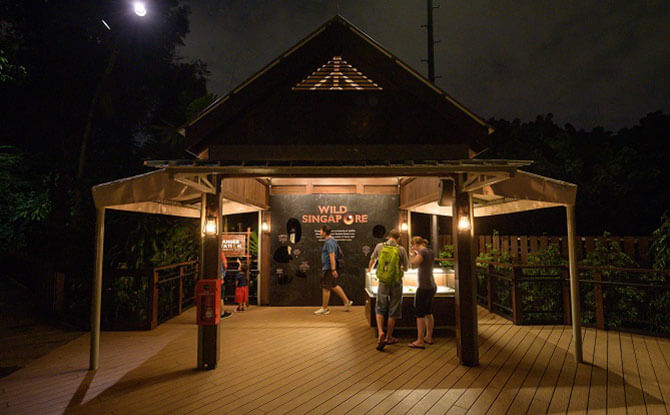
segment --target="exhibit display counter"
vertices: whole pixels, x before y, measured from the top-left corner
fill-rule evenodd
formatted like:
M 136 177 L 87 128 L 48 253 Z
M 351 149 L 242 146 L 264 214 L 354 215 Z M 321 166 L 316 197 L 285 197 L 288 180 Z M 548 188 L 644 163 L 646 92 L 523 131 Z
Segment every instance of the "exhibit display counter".
M 455 310 L 454 269 L 433 268 L 434 277 L 437 287 L 437 292 L 433 301 L 433 313 L 435 321 L 435 327 L 438 332 L 451 331 L 455 325 Z M 402 318 L 396 321 L 396 329 L 416 329 L 416 322 L 413 305 L 418 283 L 417 269 L 411 269 L 404 273 L 403 284 Z M 366 273 L 365 283 L 366 305 L 365 310 L 366 316 L 371 327 L 376 327 L 375 307 L 379 281 L 376 277 L 376 270 Z

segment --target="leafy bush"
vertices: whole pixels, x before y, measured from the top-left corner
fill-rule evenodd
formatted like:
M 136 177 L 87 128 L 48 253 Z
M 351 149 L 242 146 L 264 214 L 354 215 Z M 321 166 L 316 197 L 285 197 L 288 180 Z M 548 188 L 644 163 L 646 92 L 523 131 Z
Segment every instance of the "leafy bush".
M 605 311 L 605 322 L 608 327 L 617 329 L 625 327 L 635 328 L 646 307 L 645 300 L 646 293 L 644 288 L 628 286 L 603 286 L 603 299 Z M 589 266 L 628 268 L 637 267 L 637 265 L 627 254 L 623 252 L 618 242 L 610 239 L 610 233 L 604 232 L 603 237 L 595 240 L 594 250 L 588 253 L 581 263 Z M 602 281 L 613 281 L 628 282 L 647 279 L 643 274 L 631 274 L 624 271 L 618 271 L 605 269 L 600 271 Z M 592 285 L 583 283 L 581 288 L 588 290 L 583 301 L 588 309 L 595 306 L 595 298 Z M 593 279 L 596 271 L 587 270 L 583 274 L 589 279 Z M 590 322 L 592 317 L 585 314 L 582 318 L 584 322 Z
M 670 215 L 666 211 L 661 220 L 661 226 L 652 233 L 652 243 L 650 247 L 650 252 L 653 259 L 653 267 L 656 269 L 667 269 L 670 265 Z
M 110 212 L 107 229 L 110 230 L 106 245 L 107 269 L 128 269 L 127 275 L 105 280 L 106 305 L 104 309 L 103 317 L 111 327 L 122 327 L 126 323 L 129 328 L 136 327 L 146 320 L 148 313 L 148 276 L 142 276 L 140 271 L 156 267 L 189 261 L 197 258 L 199 251 L 199 226 L 197 220 L 154 215 L 120 212 Z M 160 285 L 159 302 L 159 319 L 165 319 L 169 316 L 177 301 L 177 283 L 173 282 Z
M 444 245 L 439 252 L 439 258 L 454 258 L 454 245 Z M 439 267 L 453 269 L 454 267 L 454 261 L 438 261 Z
M 522 314 L 524 323 L 559 323 L 563 321 L 562 290 L 562 281 L 546 280 L 562 276 L 562 267 L 567 266 L 567 261 L 563 259 L 557 244 L 551 244 L 546 248 L 527 255 L 527 265 L 544 266 L 556 265 L 556 268 L 523 268 L 523 276 L 537 278 L 537 281 L 519 283 L 519 288 L 521 292 L 522 306 Z
M 105 281 L 104 291 L 102 317 L 103 325 L 107 328 L 111 327 L 116 328 L 123 325 L 123 328 L 140 328 L 146 323 L 149 314 L 148 310 L 149 292 L 148 277 L 139 274 L 129 273 L 129 275 L 121 275 L 107 281 Z
M 21 251 L 27 248 L 31 233 L 35 232 L 37 227 L 45 223 L 51 211 L 50 193 L 46 189 L 50 177 L 38 179 L 26 162 L 24 155 L 16 148 L 9 146 L 0 146 L 0 207 L 0 248 L 4 251 Z
M 486 244 L 486 252 L 480 252 L 476 260 L 476 266 L 475 271 L 477 278 L 477 288 L 479 296 L 487 296 L 488 292 L 486 270 L 490 265 L 479 261 L 496 262 L 504 264 L 512 264 L 513 258 L 509 253 L 492 248 L 491 244 Z M 511 286 L 510 282 L 504 279 L 496 278 L 492 278 L 492 290 L 495 303 L 500 304 L 509 309 L 512 309 L 511 296 Z M 492 265 L 491 268 L 496 274 L 510 275 L 513 268 L 500 265 Z M 508 315 L 511 313 L 504 309 L 497 309 L 495 310 Z M 499 234 L 495 230 L 494 235 Z

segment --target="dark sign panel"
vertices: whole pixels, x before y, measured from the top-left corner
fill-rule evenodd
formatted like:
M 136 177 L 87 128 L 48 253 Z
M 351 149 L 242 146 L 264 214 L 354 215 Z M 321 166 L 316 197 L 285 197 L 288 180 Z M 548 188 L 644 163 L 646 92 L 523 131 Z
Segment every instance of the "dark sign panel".
M 311 194 L 307 195 L 273 195 L 270 200 L 271 208 L 272 267 L 270 278 L 270 303 L 274 305 L 295 306 L 319 306 L 321 302 L 320 274 L 323 240 L 318 233 L 322 225 L 326 224 L 332 228 L 332 235 L 343 250 L 344 262 L 340 284 L 355 304 L 364 304 L 364 271 L 369 259 L 369 255 L 376 244 L 382 241 L 385 234 L 398 224 L 399 199 L 397 195 L 345 195 Z M 341 305 L 341 300 L 333 292 L 330 303 L 334 306 Z

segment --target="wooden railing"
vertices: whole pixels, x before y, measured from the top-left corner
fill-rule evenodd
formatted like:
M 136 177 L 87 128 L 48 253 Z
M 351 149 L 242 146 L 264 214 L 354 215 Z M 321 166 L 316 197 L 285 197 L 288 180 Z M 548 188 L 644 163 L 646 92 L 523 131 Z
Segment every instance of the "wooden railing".
M 103 298 L 103 328 L 114 330 L 138 330 L 153 329 L 163 322 L 181 313 L 195 304 L 194 291 L 199 272 L 199 265 L 197 261 L 186 262 L 153 268 L 134 270 L 109 270 L 105 272 Z
M 199 272 L 199 265 L 196 260 L 187 262 L 158 267 L 152 269 L 152 277 L 150 282 L 149 293 L 150 328 L 153 329 L 159 324 L 175 316 L 179 315 L 186 309 L 194 305 L 195 295 L 194 291 Z
M 525 265 L 529 256 L 539 251 L 544 250 L 551 245 L 555 245 L 563 258 L 568 259 L 568 251 L 567 236 L 549 236 L 479 235 L 475 244 L 475 255 L 494 251 L 498 254 L 508 254 L 514 261 Z M 633 261 L 643 267 L 651 266 L 649 248 L 651 241 L 649 236 L 618 236 L 610 235 L 605 238 L 601 236 L 578 236 L 576 240 L 575 254 L 579 261 L 595 250 L 597 240 L 603 241 L 606 239 L 619 245 L 624 253 L 630 257 Z M 439 247 L 453 244 L 452 235 L 439 235 Z
M 670 336 L 670 270 L 662 270 L 578 265 L 581 302 L 582 323 L 600 329 L 613 329 Z M 571 324 L 569 277 L 567 265 L 522 265 L 478 260 L 476 270 L 478 303 L 492 312 L 507 318 L 517 325 L 546 324 Z M 442 257 L 435 262 L 454 261 Z

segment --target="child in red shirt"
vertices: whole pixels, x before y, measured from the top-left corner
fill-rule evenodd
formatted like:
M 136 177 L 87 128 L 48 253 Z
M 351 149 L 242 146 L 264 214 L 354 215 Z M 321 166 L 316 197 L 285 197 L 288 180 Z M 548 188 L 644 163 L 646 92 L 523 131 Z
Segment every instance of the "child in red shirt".
M 236 284 L 235 301 L 238 305 L 235 311 L 237 312 L 241 312 L 245 311 L 245 304 L 248 308 L 248 282 L 246 273 L 248 268 L 246 264 L 243 263 L 239 265 L 239 269 L 235 278 Z

